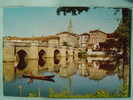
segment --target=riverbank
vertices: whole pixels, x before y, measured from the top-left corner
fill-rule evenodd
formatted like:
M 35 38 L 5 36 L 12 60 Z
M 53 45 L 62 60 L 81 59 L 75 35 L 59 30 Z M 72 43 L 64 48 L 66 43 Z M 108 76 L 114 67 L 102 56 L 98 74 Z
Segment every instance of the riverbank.
M 71 91 L 65 90 L 59 93 L 55 93 L 57 92 L 53 89 L 51 87 L 49 90 L 49 98 L 127 98 L 129 96 L 128 91 L 128 86 L 126 85 L 121 85 L 119 89 L 118 88 L 119 92 L 117 93 L 110 93 L 104 90 L 97 90 L 94 94 L 90 93 L 89 93 L 82 95 L 75 95 L 71 93 L 69 92 Z

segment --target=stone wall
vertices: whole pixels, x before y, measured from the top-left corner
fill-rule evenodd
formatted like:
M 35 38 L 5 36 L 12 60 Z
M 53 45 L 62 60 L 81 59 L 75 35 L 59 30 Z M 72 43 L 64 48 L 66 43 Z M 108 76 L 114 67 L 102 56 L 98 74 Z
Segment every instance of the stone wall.
M 15 60 L 16 62 L 17 58 L 17 52 L 20 50 L 24 50 L 27 54 L 26 59 L 38 59 L 38 54 L 40 50 L 44 50 L 46 54 L 45 57 L 54 57 L 54 51 L 57 50 L 59 51 L 61 57 L 65 57 L 66 56 L 66 52 L 68 52 L 68 55 L 72 56 L 73 54 L 75 55 L 79 54 L 78 53 L 77 54 L 78 50 L 73 48 L 74 47 L 60 46 L 55 47 L 51 46 L 46 47 L 48 46 L 39 46 L 38 43 L 35 42 L 31 42 L 30 45 L 26 46 L 28 45 L 21 45 L 21 43 L 18 43 L 20 44 L 16 46 L 15 43 L 10 41 L 11 42 L 6 42 L 4 43 L 3 52 L 3 57 L 4 61 L 13 61 Z M 57 40 L 52 40 L 49 42 L 52 46 L 55 42 L 56 45 L 58 43 Z
M 69 46 L 74 47 L 78 47 L 79 43 L 78 42 L 78 38 L 75 36 L 68 34 L 59 34 L 60 40 L 60 44 L 61 46 L 65 44 L 64 43 L 65 41 L 68 45 Z

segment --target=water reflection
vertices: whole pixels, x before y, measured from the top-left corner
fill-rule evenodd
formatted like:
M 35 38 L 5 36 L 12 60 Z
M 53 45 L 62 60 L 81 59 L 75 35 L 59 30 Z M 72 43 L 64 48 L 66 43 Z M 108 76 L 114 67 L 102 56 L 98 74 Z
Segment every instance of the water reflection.
M 9 82 L 13 80 L 15 80 L 15 74 L 14 63 L 12 62 L 7 62 L 9 63 L 4 63 L 4 68 L 3 66 L 4 73 L 3 71 L 5 81 Z
M 75 94 L 81 94 L 94 92 L 99 89 L 105 89 L 112 92 L 113 91 L 122 83 L 123 83 L 122 78 L 124 81 L 124 82 L 128 82 L 127 79 L 128 68 L 126 68 L 127 71 L 123 73 L 123 68 L 121 64 L 118 65 L 120 66 L 116 66 L 116 62 L 107 60 L 106 61 L 101 59 L 102 58 L 97 59 L 93 58 L 81 59 L 74 57 L 64 58 L 66 57 L 57 57 L 53 58 L 45 58 L 45 64 L 40 66 L 38 63 L 38 60 L 29 60 L 27 61 L 28 63 L 26 68 L 22 70 L 19 70 L 15 71 L 14 68 L 16 62 L 5 62 L 4 65 L 4 80 L 5 88 L 4 86 L 5 94 L 6 95 L 10 95 L 8 89 L 13 88 L 13 87 L 18 85 L 19 86 L 18 82 L 22 84 L 23 82 L 24 84 L 22 85 L 28 88 L 25 91 L 23 96 L 26 96 L 26 93 L 31 90 L 31 87 L 28 85 L 27 87 L 28 80 L 18 76 L 22 76 L 23 74 L 27 74 L 32 73 L 32 75 L 46 75 L 48 74 L 57 76 L 53 79 L 55 79 L 55 83 L 46 82 L 38 81 L 40 80 L 35 80 L 35 84 L 34 82 L 32 83 L 33 85 L 32 89 L 39 88 L 37 87 L 43 86 L 45 87 L 43 91 L 41 91 L 46 93 L 46 94 L 42 96 L 48 96 L 48 88 L 56 88 L 54 89 L 58 91 L 61 89 L 65 88 L 67 86 L 69 90 Z M 96 82 L 93 80 L 97 80 L 101 81 L 102 85 L 98 86 Z M 108 83 L 111 81 L 113 80 L 117 82 L 115 82 L 111 84 Z M 91 89 L 91 85 L 92 86 L 95 85 L 95 89 Z M 18 95 L 17 90 L 14 93 L 14 95 Z M 20 93 L 21 95 L 23 94 L 21 93 Z M 79 85 L 81 84 L 82 86 Z M 47 89 L 46 87 L 47 85 Z

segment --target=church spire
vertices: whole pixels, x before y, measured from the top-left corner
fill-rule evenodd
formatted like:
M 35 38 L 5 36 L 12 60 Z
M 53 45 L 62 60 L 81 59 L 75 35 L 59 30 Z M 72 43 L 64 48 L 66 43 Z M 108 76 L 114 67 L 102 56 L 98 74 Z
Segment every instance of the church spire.
M 68 25 L 68 32 L 72 33 L 72 20 L 70 18 Z

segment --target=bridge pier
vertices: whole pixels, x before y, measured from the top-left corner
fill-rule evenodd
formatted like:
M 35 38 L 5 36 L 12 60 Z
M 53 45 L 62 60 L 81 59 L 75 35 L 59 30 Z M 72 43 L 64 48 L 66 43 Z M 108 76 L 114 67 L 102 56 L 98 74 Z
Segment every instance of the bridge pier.
M 46 57 L 54 57 L 54 48 L 50 47 L 48 47 L 46 51 L 47 51 L 46 54 L 47 52 Z
M 78 57 L 79 50 L 78 49 L 74 49 L 74 57 Z
M 29 60 L 28 63 L 27 67 L 23 70 L 25 73 L 31 73 L 31 71 L 33 75 L 37 75 L 38 73 L 38 62 L 35 60 Z
M 73 53 L 74 51 L 72 47 L 70 47 L 68 51 L 69 51 L 69 55 L 72 56 L 73 56 Z
M 61 48 L 60 51 L 61 57 L 66 57 L 66 53 L 67 49 L 65 48 Z
M 4 54 L 3 57 L 3 61 L 14 61 L 15 59 L 15 53 L 14 49 L 15 51 L 14 45 L 15 44 L 9 41 L 7 41 L 4 43 L 3 54 Z
M 14 63 L 12 62 L 6 62 L 8 63 L 3 63 L 4 68 L 3 66 L 3 68 L 4 80 L 8 82 L 10 82 L 14 80 L 15 78 L 15 74 Z
M 47 58 L 47 61 L 46 66 L 48 67 L 48 71 L 53 72 L 54 72 L 54 62 L 53 58 Z
M 38 48 L 37 44 L 33 43 L 31 47 L 29 49 L 29 59 L 38 59 L 38 51 L 39 53 Z

